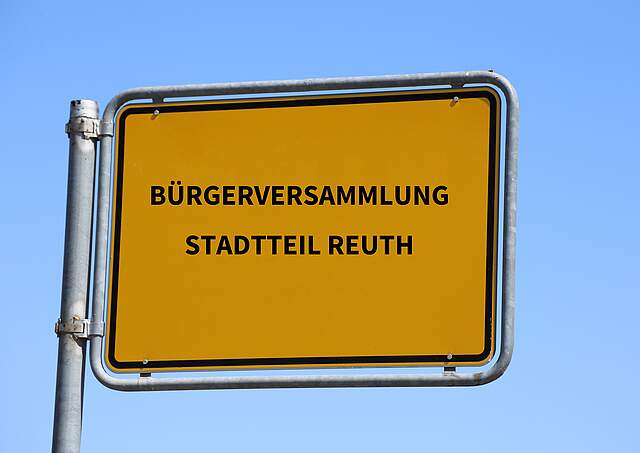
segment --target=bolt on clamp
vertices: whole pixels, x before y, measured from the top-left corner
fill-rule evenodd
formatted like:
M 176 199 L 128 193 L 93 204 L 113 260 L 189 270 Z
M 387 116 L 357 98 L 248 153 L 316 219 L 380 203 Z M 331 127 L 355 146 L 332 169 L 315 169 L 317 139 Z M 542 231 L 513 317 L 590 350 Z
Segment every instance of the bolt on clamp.
M 64 334 L 72 334 L 77 339 L 86 339 L 93 336 L 104 337 L 104 323 L 92 321 L 88 319 L 82 319 L 74 316 L 73 318 L 66 320 L 58 319 L 55 325 L 54 330 L 57 336 Z

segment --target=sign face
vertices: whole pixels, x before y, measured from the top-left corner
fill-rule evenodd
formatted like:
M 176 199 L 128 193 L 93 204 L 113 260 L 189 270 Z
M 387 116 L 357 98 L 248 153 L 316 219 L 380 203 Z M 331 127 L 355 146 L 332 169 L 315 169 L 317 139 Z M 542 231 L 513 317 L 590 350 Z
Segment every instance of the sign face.
M 107 366 L 117 372 L 296 367 L 451 365 L 483 365 L 494 354 L 499 190 L 500 97 L 489 87 L 463 89 L 407 91 L 127 105 L 117 114 L 106 353 Z

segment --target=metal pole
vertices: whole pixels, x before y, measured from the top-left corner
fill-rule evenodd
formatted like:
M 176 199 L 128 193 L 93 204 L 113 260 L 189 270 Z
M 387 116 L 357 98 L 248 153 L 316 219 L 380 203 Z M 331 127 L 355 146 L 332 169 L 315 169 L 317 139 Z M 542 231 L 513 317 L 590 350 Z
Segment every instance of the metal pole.
M 88 327 L 85 321 L 88 303 L 88 289 L 91 255 L 92 209 L 97 135 L 98 129 L 98 104 L 91 100 L 73 100 L 70 106 L 70 118 L 66 128 L 69 138 L 69 161 L 63 275 L 60 318 L 55 327 L 59 338 L 55 404 L 52 446 L 52 453 L 78 453 L 80 449 L 85 364 L 86 339 L 82 337 Z

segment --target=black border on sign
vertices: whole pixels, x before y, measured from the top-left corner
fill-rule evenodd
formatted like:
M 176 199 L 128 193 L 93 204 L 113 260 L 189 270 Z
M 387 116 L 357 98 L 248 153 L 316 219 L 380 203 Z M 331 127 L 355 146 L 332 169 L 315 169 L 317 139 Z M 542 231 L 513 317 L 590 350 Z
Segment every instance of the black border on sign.
M 468 90 L 460 91 L 452 90 L 433 92 L 399 92 L 355 93 L 351 96 L 325 97 L 318 96 L 271 98 L 264 100 L 247 101 L 241 98 L 238 102 L 178 104 L 156 105 L 152 106 L 138 105 L 126 106 L 117 121 L 117 170 L 115 186 L 115 215 L 113 227 L 113 253 L 111 265 L 111 283 L 110 314 L 107 328 L 109 333 L 107 349 L 108 362 L 117 371 L 136 369 L 152 370 L 225 367 L 307 365 L 311 366 L 334 365 L 387 365 L 417 363 L 438 363 L 454 365 L 460 363 L 479 363 L 491 357 L 495 333 L 494 312 L 494 289 L 496 285 L 497 270 L 494 266 L 494 258 L 497 253 L 496 244 L 496 213 L 499 206 L 495 191 L 499 189 L 498 152 L 498 95 L 489 87 L 479 87 L 477 92 Z M 157 110 L 161 113 L 296 107 L 418 101 L 452 99 L 455 95 L 459 98 L 483 98 L 489 100 L 490 108 L 488 187 L 485 316 L 484 350 L 479 354 L 454 355 L 450 360 L 446 355 L 353 356 L 330 357 L 294 357 L 227 359 L 212 359 L 149 361 L 144 364 L 140 361 L 121 362 L 115 358 L 117 304 L 122 214 L 122 201 L 124 166 L 124 143 L 126 119 L 131 114 L 150 114 Z

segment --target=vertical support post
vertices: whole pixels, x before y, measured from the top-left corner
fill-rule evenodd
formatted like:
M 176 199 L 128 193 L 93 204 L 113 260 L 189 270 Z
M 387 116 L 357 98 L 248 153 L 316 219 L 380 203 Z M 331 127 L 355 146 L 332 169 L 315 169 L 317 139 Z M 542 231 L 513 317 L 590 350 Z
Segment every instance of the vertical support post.
M 69 326 L 77 326 L 77 321 L 86 319 L 88 304 L 89 273 L 91 258 L 92 214 L 96 150 L 98 135 L 98 104 L 91 100 L 73 100 L 70 106 L 70 118 L 66 128 L 69 139 L 69 160 L 63 274 L 60 319 L 55 329 L 59 337 L 56 386 L 52 447 L 52 453 L 80 453 L 85 363 L 86 340 L 79 338 Z

